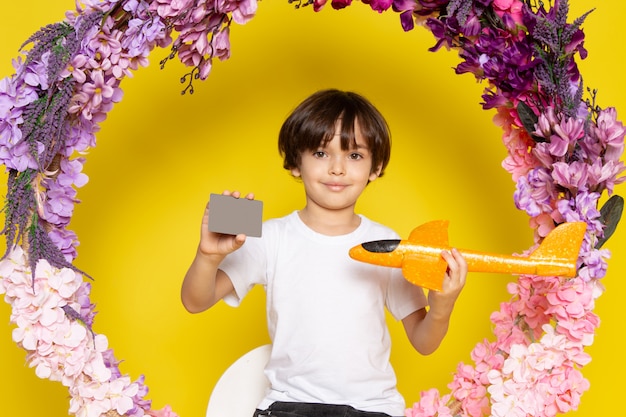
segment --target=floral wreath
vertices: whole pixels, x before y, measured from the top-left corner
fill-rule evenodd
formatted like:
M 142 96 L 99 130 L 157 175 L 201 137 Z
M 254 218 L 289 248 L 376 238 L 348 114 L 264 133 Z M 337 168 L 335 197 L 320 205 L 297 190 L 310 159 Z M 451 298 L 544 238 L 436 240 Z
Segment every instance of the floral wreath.
M 614 186 L 624 181 L 622 158 L 625 130 L 614 109 L 596 105 L 596 91 L 584 88 L 574 57 L 586 58 L 581 26 L 588 13 L 568 24 L 568 1 L 555 0 L 551 8 L 532 0 L 361 0 L 376 11 L 397 11 L 404 31 L 412 30 L 416 24 L 427 27 L 437 39 L 431 50 L 456 49 L 462 62 L 455 69 L 457 74 L 470 73 L 487 85 L 482 96 L 484 109 L 495 109 L 494 122 L 503 129 L 503 141 L 508 153 L 502 165 L 516 181 L 515 205 L 529 215 L 536 246 L 560 222 L 585 221 L 587 229 L 577 265 L 579 274 L 572 279 L 523 275 L 507 288 L 513 296 L 491 315 L 496 340 L 479 342 L 471 352 L 472 365 L 460 363 L 444 396 L 434 389 L 423 392 L 419 401 L 406 411 L 407 417 L 456 416 L 550 416 L 576 409 L 589 384 L 580 371 L 591 360 L 584 348 L 591 345 L 599 320 L 593 311 L 594 303 L 604 290 L 600 280 L 606 274 L 609 251 L 601 248 L 614 231 L 622 213 L 623 199 L 613 193 Z M 7 197 L 4 208 L 7 249 L 0 263 L 0 291 L 12 308 L 13 340 L 27 352 L 27 361 L 38 377 L 61 382 L 71 394 L 69 413 L 82 417 L 117 416 L 176 416 L 169 406 L 152 411 L 143 376 L 135 381 L 122 374 L 105 335 L 93 331 L 95 312 L 90 297 L 89 275 L 73 266 L 79 239 L 68 227 L 79 188 L 87 182 L 81 154 L 95 144 L 99 125 L 122 96 L 120 81 L 148 63 L 147 57 L 153 48 L 170 46 L 171 52 L 160 64 L 176 57 L 192 70 L 182 78 L 185 93 L 193 93 L 193 81 L 207 79 L 215 57 L 222 61 L 230 57 L 230 23 L 246 24 L 256 13 L 257 0 L 86 0 L 62 22 L 46 26 L 25 41 L 31 48 L 14 61 L 15 74 L 0 80 L 0 159 L 8 171 Z M 298 7 L 310 5 L 319 12 L 328 0 L 288 0 Z M 331 0 L 331 6 L 337 10 L 349 6 L 352 0 Z M 600 209 L 600 201 L 605 191 L 609 197 Z

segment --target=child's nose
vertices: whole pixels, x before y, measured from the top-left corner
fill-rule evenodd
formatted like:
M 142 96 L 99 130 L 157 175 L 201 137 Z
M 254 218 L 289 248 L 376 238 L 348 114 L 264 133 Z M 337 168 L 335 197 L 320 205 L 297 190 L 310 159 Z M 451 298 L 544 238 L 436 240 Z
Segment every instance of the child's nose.
M 345 166 L 343 158 L 339 157 L 334 157 L 330 159 L 329 173 L 336 175 L 341 175 L 345 173 Z

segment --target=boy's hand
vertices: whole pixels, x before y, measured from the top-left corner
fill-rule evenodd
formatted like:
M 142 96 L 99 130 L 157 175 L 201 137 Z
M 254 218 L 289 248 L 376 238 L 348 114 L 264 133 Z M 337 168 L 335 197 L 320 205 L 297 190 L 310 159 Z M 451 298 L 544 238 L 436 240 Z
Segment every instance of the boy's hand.
M 202 254 L 208 256 L 215 256 L 222 258 L 240 248 L 244 243 L 246 239 L 246 234 L 239 234 L 235 236 L 224 234 L 211 232 L 208 228 L 210 212 L 210 200 L 207 204 L 202 221 L 199 246 L 198 251 Z M 239 191 L 228 192 L 230 191 L 225 191 L 221 194 L 231 196 L 237 198 L 241 197 Z M 254 199 L 254 193 L 249 193 L 245 198 L 250 199 Z
M 430 311 L 434 313 L 449 316 L 459 295 L 465 284 L 468 270 L 467 263 L 458 250 L 453 248 L 449 251 L 443 251 L 441 255 L 448 264 L 448 268 L 444 278 L 441 291 L 429 291 L 428 297 L 430 306 Z

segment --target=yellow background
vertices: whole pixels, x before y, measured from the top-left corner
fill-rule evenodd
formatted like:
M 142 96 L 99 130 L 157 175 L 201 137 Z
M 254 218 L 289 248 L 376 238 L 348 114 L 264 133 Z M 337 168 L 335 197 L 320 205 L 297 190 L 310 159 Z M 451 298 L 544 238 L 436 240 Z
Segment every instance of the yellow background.
M 189 315 L 178 300 L 181 279 L 194 254 L 202 210 L 210 193 L 230 189 L 253 191 L 265 204 L 265 218 L 283 215 L 303 205 L 302 187 L 283 170 L 276 149 L 276 134 L 285 116 L 301 99 L 319 88 L 334 87 L 359 91 L 371 99 L 389 119 L 395 141 L 387 175 L 367 188 L 358 210 L 406 235 L 420 223 L 439 218 L 449 219 L 452 245 L 510 254 L 527 248 L 532 241 L 526 215 L 515 210 L 512 197 L 515 185 L 499 164 L 505 155 L 500 130 L 491 123 L 493 112 L 480 109 L 481 86 L 470 75 L 456 76 L 451 68 L 458 62 L 455 52 L 428 53 L 435 40 L 423 27 L 404 34 L 395 13 L 378 14 L 360 3 L 339 12 L 328 7 L 318 14 L 310 8 L 297 10 L 285 0 L 261 1 L 257 16 L 246 26 L 232 26 L 232 59 L 217 63 L 207 82 L 195 82 L 196 94 L 181 96 L 178 79 L 187 70 L 176 61 L 159 71 L 158 61 L 168 52 L 157 49 L 151 56 L 152 65 L 121 84 L 126 94 L 103 126 L 85 169 L 91 180 L 81 191 L 72 224 L 81 241 L 76 265 L 96 278 L 91 300 L 97 303 L 96 331 L 107 335 L 122 368 L 134 379 L 144 373 L 155 410 L 169 403 L 181 417 L 203 417 L 211 388 L 228 365 L 247 351 L 268 341 L 264 322 L 263 291 L 257 288 L 238 310 L 221 304 L 208 313 Z M 394 341 L 393 356 L 400 387 L 409 405 L 418 399 L 420 391 L 434 386 L 444 393 L 459 360 L 469 362 L 469 352 L 478 341 L 491 337 L 489 316 L 508 296 L 504 287 L 512 277 L 472 274 L 457 306 L 448 338 L 434 355 L 425 358 L 412 351 L 398 323 L 390 321 Z M 596 302 L 601 324 L 590 353 L 594 359 L 583 371 L 592 384 L 575 416 L 590 417 L 621 410 L 622 386 L 612 378 L 626 374 L 624 310 L 618 307 L 626 290 L 625 271 L 626 226 L 622 225 L 607 246 L 614 252 L 604 283 L 608 291 Z M 626 7 L 620 0 L 597 2 L 573 1 L 570 20 L 596 5 L 584 26 L 590 57 L 580 65 L 587 86 L 599 89 L 599 105 L 616 107 L 622 121 L 626 107 L 624 23 Z M 66 416 L 68 405 L 67 391 L 60 384 L 38 379 L 25 362 L 25 353 L 11 341 L 10 306 L 0 302 L 1 408 L 4 416 Z M 65 10 L 75 7 L 72 0 L 32 0 L 28 2 L 4 2 L 2 12 L 0 75 L 12 74 L 11 60 L 22 42 L 40 26 L 62 20 Z

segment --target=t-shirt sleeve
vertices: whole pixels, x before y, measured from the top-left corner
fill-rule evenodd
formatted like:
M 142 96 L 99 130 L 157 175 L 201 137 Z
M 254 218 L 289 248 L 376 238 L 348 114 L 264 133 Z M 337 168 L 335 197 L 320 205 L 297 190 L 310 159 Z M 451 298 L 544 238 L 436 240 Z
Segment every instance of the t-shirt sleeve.
M 264 247 L 262 239 L 256 238 L 248 237 L 242 247 L 224 258 L 219 267 L 222 271 L 226 273 L 233 285 L 234 291 L 224 297 L 224 301 L 229 305 L 234 307 L 238 306 L 250 290 L 257 284 L 265 285 L 266 281 L 266 259 Z
M 411 283 L 404 278 L 400 269 L 393 269 L 391 278 L 389 284 L 387 295 L 387 307 L 389 311 L 396 320 L 401 320 L 416 311 L 427 306 L 428 302 L 424 290 L 420 287 Z

